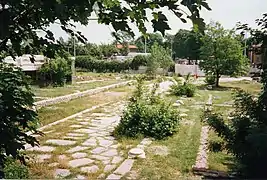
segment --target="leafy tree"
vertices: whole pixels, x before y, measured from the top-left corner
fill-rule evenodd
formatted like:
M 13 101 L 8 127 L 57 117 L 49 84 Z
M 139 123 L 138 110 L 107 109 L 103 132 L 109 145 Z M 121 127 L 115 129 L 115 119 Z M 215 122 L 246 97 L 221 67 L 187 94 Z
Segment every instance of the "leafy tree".
M 118 51 L 115 45 L 111 44 L 101 44 L 99 47 L 100 50 L 103 56 L 108 58 L 118 53 Z
M 182 29 L 178 31 L 173 38 L 173 48 L 175 59 L 176 57 L 181 58 L 188 59 L 189 61 L 192 60 L 199 60 L 201 43 L 200 38 L 200 34 L 192 30 L 192 31 Z
M 174 63 L 170 55 L 170 52 L 163 47 L 155 43 L 151 48 L 151 55 L 147 60 L 147 64 L 148 68 L 147 70 L 149 74 L 154 74 L 157 68 L 164 68 L 162 69 L 166 70 Z
M 187 16 L 190 19 L 201 28 L 204 28 L 204 23 L 202 18 L 200 18 L 199 10 L 203 7 L 210 9 L 206 1 L 206 0 L 193 1 L 183 0 L 181 2 L 177 0 L 171 1 L 164 0 L 162 1 L 140 1 L 125 0 L 123 5 L 119 0 L 83 0 L 75 1 L 71 0 L 59 1 L 41 1 L 43 0 L 29 1 L 20 0 L 16 1 L 9 1 L 5 0 L 1 1 L 0 12 L 0 25 L 1 29 L 0 40 L 0 51 L 7 51 L 9 41 L 15 54 L 22 55 L 21 44 L 24 40 L 32 39 L 28 46 L 39 48 L 46 46 L 44 54 L 49 57 L 53 57 L 59 45 L 55 44 L 56 41 L 52 32 L 47 27 L 52 23 L 59 22 L 62 29 L 73 36 L 77 37 L 80 41 L 85 42 L 86 38 L 78 31 L 71 30 L 74 26 L 73 22 L 79 22 L 83 25 L 88 25 L 88 17 L 90 17 L 94 11 L 94 7 L 98 5 L 98 11 L 95 11 L 98 17 L 98 22 L 103 24 L 112 25 L 115 31 L 125 31 L 133 36 L 134 34 L 129 25 L 130 23 L 134 23 L 142 33 L 146 32 L 145 22 L 149 21 L 146 9 L 151 9 L 153 15 L 152 24 L 155 31 L 159 31 L 164 34 L 166 30 L 170 29 L 170 28 L 167 22 L 167 17 L 158 9 L 165 7 L 176 14 L 178 18 L 185 22 L 183 10 L 185 8 L 189 9 Z M 37 34 L 37 30 L 45 33 L 45 37 L 39 37 Z
M 219 114 L 209 112 L 206 114 L 209 125 L 214 128 L 218 135 L 224 139 L 225 146 L 228 151 L 234 155 L 237 162 L 238 175 L 243 179 L 266 179 L 267 177 L 266 169 L 263 165 L 267 160 L 267 153 L 266 155 L 267 147 L 267 107 L 267 36 L 266 32 L 267 28 L 267 14 L 264 14 L 263 18 L 256 21 L 258 23 L 259 29 L 251 29 L 246 24 L 239 27 L 244 30 L 249 31 L 255 41 L 261 44 L 261 50 L 263 54 L 263 57 L 262 90 L 257 97 L 253 95 L 243 91 L 238 92 L 235 99 L 235 109 L 231 115 L 232 118 L 225 123 L 223 117 Z
M 241 43 L 235 38 L 236 36 L 233 31 L 226 30 L 218 23 L 212 23 L 208 26 L 204 36 L 202 40 L 203 40 L 203 45 L 201 48 L 201 55 L 202 59 L 199 64 L 201 69 L 204 70 L 207 75 L 210 74 L 216 76 L 216 86 L 219 87 L 219 78 L 223 75 L 231 75 L 229 76 L 239 75 L 244 72 L 248 61 L 243 55 L 243 51 Z
M 20 160 L 21 162 L 25 163 L 24 156 L 18 151 L 25 149 L 24 145 L 27 143 L 32 145 L 32 146 L 37 144 L 36 138 L 27 134 L 26 131 L 36 132 L 37 120 L 37 113 L 31 109 L 34 105 L 33 95 L 28 84 L 29 80 L 20 69 L 4 63 L 0 63 L 0 120 L 1 118 L 0 125 L 0 178 L 4 177 L 3 171 L 6 158 L 10 156 Z
M 157 33 L 149 33 L 145 35 L 143 35 L 141 36 L 136 39 L 135 43 L 138 48 L 138 51 L 141 52 L 145 52 L 145 41 L 146 43 L 146 52 L 149 53 L 151 52 L 151 47 L 152 47 L 154 43 L 156 43 L 162 46 L 163 46 L 163 38 L 161 34 Z

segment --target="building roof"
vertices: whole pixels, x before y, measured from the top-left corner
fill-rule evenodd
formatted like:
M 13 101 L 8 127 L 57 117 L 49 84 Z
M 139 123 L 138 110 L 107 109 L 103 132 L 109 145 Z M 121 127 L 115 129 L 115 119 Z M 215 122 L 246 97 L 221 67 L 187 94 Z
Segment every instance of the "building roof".
M 128 45 L 128 48 L 131 49 L 138 49 L 137 46 L 133 45 Z M 119 49 L 122 49 L 123 47 L 123 45 L 122 44 L 118 44 L 115 46 Z

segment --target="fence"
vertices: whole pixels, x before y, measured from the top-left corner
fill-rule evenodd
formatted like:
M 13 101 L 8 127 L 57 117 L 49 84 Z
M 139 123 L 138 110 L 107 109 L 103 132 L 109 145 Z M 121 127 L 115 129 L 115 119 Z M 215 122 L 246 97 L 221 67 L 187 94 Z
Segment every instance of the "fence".
M 187 75 L 189 73 L 193 74 L 191 75 L 196 75 L 200 77 L 206 76 L 204 75 L 206 74 L 202 71 L 200 69 L 198 65 L 191 65 L 179 64 L 175 64 L 175 73 L 178 74 L 183 75 Z

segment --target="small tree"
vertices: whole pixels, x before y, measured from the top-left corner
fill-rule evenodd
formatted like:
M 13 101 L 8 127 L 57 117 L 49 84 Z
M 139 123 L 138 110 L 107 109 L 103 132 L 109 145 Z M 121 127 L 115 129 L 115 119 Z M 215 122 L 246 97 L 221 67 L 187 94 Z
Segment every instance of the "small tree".
M 0 178 L 4 177 L 3 171 L 6 158 L 10 156 L 20 160 L 23 163 L 25 163 L 24 157 L 19 151 L 26 148 L 23 146 L 26 144 L 36 145 L 37 141 L 35 137 L 31 136 L 26 133 L 28 131 L 36 132 L 37 122 L 37 113 L 30 108 L 34 106 L 33 92 L 31 93 L 29 84 L 29 80 L 20 69 L 14 67 L 0 62 L 0 138 Z
M 242 74 L 246 68 L 248 61 L 243 55 L 242 44 L 235 38 L 236 36 L 233 31 L 229 31 L 224 29 L 219 23 L 212 23 L 208 26 L 203 39 L 203 45 L 201 48 L 201 55 L 200 68 L 205 71 L 206 74 L 210 74 L 216 76 L 216 86 L 219 87 L 219 79 L 222 75 L 226 75 L 233 76 Z

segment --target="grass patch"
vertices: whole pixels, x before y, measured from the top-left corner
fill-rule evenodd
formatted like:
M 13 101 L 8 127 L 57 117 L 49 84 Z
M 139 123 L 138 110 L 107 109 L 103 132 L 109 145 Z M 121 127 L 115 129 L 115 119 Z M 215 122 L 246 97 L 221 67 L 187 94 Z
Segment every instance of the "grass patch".
M 57 120 L 59 120 L 86 109 L 91 107 L 97 105 L 109 102 L 117 102 L 122 100 L 126 98 L 128 94 L 128 91 L 131 91 L 130 87 L 126 87 L 125 86 L 124 91 L 119 91 L 122 93 L 115 95 L 117 96 L 112 96 L 112 93 L 108 94 L 107 92 L 98 93 L 98 94 L 81 98 L 72 100 L 68 102 L 64 102 L 49 106 L 43 107 L 42 108 L 38 110 L 38 114 L 40 125 L 41 126 L 47 125 L 48 124 Z M 111 92 L 115 91 L 116 93 L 116 88 L 109 92 Z
M 38 97 L 44 97 L 48 98 L 51 97 L 55 97 L 70 94 L 80 91 L 83 91 L 96 88 L 105 86 L 121 82 L 122 81 L 113 80 L 110 80 L 106 81 L 102 81 L 87 83 L 83 84 L 67 85 L 63 87 L 52 87 L 40 88 L 37 86 L 32 86 L 33 93 Z M 39 100 L 41 99 L 36 99 Z

